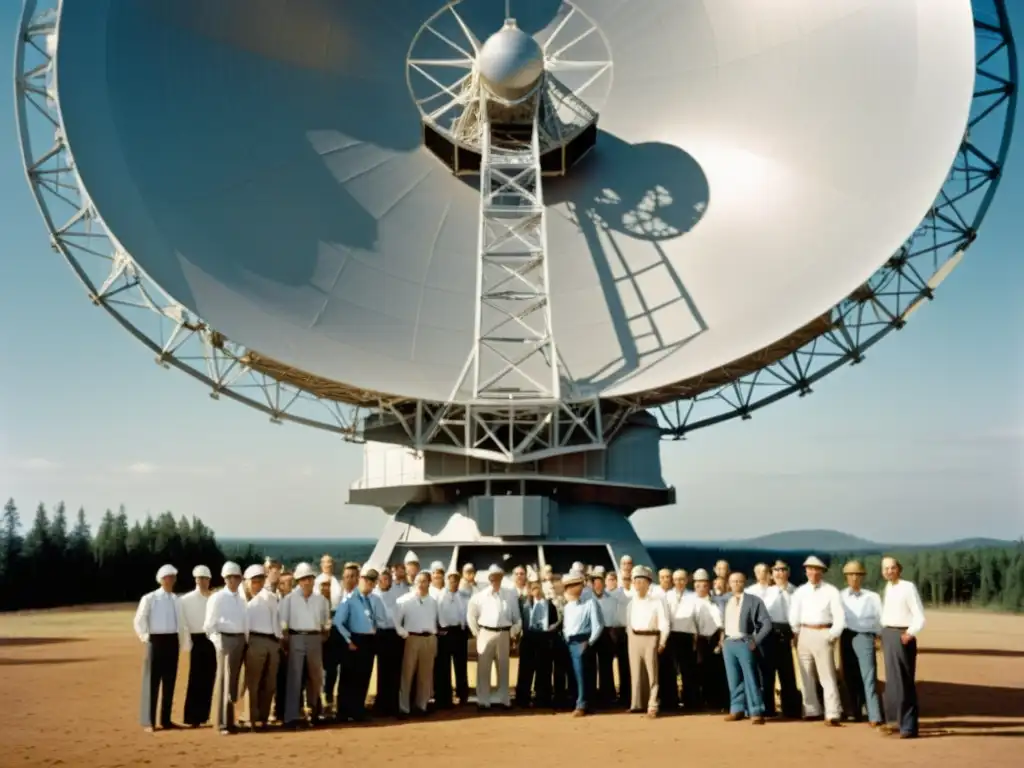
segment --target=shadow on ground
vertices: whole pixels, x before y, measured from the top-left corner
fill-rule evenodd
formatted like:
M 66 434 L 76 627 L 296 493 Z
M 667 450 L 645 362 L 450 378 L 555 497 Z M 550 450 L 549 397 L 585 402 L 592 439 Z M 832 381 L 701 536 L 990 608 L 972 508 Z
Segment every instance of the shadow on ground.
M 75 642 L 80 642 L 82 638 L 68 637 L 0 637 L 0 647 L 29 647 L 60 644 Z
M 978 649 L 956 648 L 933 648 L 921 647 L 918 651 L 919 654 L 926 655 L 948 655 L 955 656 L 1009 658 L 1024 658 L 1024 651 L 1009 650 L 1001 649 Z

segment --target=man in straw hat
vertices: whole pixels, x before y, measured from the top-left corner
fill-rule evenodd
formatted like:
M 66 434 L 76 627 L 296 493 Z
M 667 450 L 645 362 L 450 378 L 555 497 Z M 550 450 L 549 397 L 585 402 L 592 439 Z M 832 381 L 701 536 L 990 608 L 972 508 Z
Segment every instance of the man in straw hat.
M 841 726 L 841 704 L 834 657 L 834 645 L 845 629 L 845 613 L 839 591 L 822 579 L 828 566 L 813 554 L 804 561 L 807 582 L 793 592 L 790 611 L 790 625 L 797 638 L 797 649 L 800 669 L 805 719 L 821 719 L 822 705 L 815 685 L 820 682 L 824 695 L 824 719 L 828 726 Z
M 891 733 L 898 728 L 901 738 L 915 738 L 918 734 L 918 707 L 915 678 L 918 635 L 925 625 L 924 609 L 917 588 L 913 583 L 902 579 L 902 565 L 896 557 L 884 557 L 882 563 L 882 571 L 886 582 L 881 620 L 882 630 L 882 645 L 886 671 L 885 710 L 887 724 L 882 732 Z
M 843 678 L 850 706 L 846 713 L 858 721 L 861 717 L 866 705 L 868 720 L 872 727 L 883 725 L 880 703 L 877 689 L 876 644 L 881 633 L 882 604 L 878 594 L 861 586 L 866 572 L 863 565 L 857 559 L 844 564 L 843 573 L 848 586 L 840 592 L 845 612 L 846 627 L 840 637 L 840 659 Z
M 192 644 L 189 665 L 189 675 L 184 710 L 184 721 L 186 725 L 195 728 L 209 721 L 216 670 L 216 653 L 212 643 L 203 630 L 207 605 L 210 595 L 211 572 L 206 565 L 198 565 L 191 571 L 197 588 L 179 599 Z
M 632 573 L 634 594 L 626 608 L 626 621 L 631 679 L 630 712 L 646 712 L 649 718 L 657 717 L 659 708 L 659 655 L 664 652 L 669 639 L 670 625 L 665 602 L 650 592 L 653 574 L 649 568 L 643 565 L 634 567 Z
M 522 623 L 518 599 L 515 593 L 503 588 L 504 570 L 499 566 L 493 563 L 488 570 L 489 587 L 482 589 L 471 598 L 467 611 L 467 623 L 477 642 L 477 689 L 478 705 L 482 710 L 491 707 L 491 671 L 493 664 L 498 667 L 498 703 L 508 709 L 511 705 L 509 686 L 509 660 L 511 640 L 519 635 Z
M 764 601 L 771 620 L 773 637 L 770 648 L 766 647 L 763 677 L 763 689 L 766 716 L 772 717 L 776 714 L 774 691 L 776 674 L 779 679 L 781 711 L 784 718 L 800 718 L 802 709 L 801 695 L 797 686 L 793 655 L 793 632 L 789 623 L 789 616 L 791 601 L 795 588 L 789 581 L 790 568 L 784 561 L 777 560 L 772 567 L 773 585 L 765 590 Z
M 603 630 L 601 610 L 596 600 L 583 598 L 582 594 L 585 584 L 585 579 L 582 573 L 570 573 L 563 578 L 566 600 L 562 621 L 562 635 L 568 647 L 576 690 L 576 700 L 573 714 L 578 717 L 586 714 L 595 693 L 596 683 L 596 668 L 594 648 Z
M 323 644 L 331 625 L 330 604 L 328 599 L 314 590 L 314 581 L 316 574 L 309 563 L 300 563 L 295 567 L 294 576 L 297 587 L 280 601 L 279 616 L 282 632 L 282 645 L 286 652 L 288 669 L 285 702 L 284 719 L 286 728 L 296 728 L 304 722 L 300 710 L 302 687 L 306 689 L 307 699 L 313 709 L 314 719 L 317 715 L 323 681 Z
M 137 636 L 147 647 L 144 665 L 140 709 L 140 721 L 146 731 L 151 732 L 156 725 L 158 695 L 160 699 L 160 728 L 169 729 L 180 727 L 171 721 L 171 716 L 179 653 L 191 651 L 191 639 L 179 599 L 173 592 L 177 574 L 176 568 L 169 564 L 161 567 L 155 576 L 159 587 L 143 596 L 137 609 L 133 624 Z

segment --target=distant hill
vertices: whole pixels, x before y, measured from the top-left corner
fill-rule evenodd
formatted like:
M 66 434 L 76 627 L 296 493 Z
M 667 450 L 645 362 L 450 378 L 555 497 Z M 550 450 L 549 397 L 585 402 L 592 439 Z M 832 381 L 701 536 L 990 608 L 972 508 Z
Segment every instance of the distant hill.
M 994 547 L 1009 547 L 1016 543 L 1012 540 L 978 537 L 961 539 L 954 541 L 923 544 L 880 543 L 840 531 L 812 529 L 779 532 L 749 539 L 722 542 L 720 546 L 733 549 L 753 549 L 775 551 L 859 552 L 879 552 L 883 550 L 926 550 L 935 549 L 958 550 Z

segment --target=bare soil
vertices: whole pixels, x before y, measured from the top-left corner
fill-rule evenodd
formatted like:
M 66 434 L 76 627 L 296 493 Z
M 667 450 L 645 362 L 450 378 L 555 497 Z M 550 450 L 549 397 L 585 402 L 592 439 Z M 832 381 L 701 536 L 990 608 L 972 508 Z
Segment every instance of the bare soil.
M 38 612 L 0 615 L 0 687 L 8 706 L 0 725 L 0 766 L 163 766 L 300 764 L 340 758 L 347 764 L 407 765 L 442 758 L 446 768 L 522 766 L 536 763 L 540 747 L 548 764 L 617 766 L 665 764 L 716 766 L 783 760 L 793 766 L 827 760 L 829 768 L 852 766 L 946 766 L 985 763 L 994 766 L 1020 765 L 1024 747 L 1024 617 L 974 612 L 931 612 L 921 643 L 918 674 L 923 719 L 921 738 L 912 741 L 883 736 L 861 724 L 830 730 L 817 723 L 773 722 L 759 728 L 709 715 L 663 717 L 653 721 L 629 714 L 600 714 L 577 720 L 567 714 L 523 713 L 481 715 L 473 712 L 437 715 L 422 721 L 385 721 L 291 733 L 275 732 L 219 737 L 208 728 L 145 734 L 136 723 L 143 647 L 131 636 L 131 609 L 105 607 L 99 610 Z M 182 658 L 175 701 L 176 718 L 180 721 L 187 675 L 187 657 Z

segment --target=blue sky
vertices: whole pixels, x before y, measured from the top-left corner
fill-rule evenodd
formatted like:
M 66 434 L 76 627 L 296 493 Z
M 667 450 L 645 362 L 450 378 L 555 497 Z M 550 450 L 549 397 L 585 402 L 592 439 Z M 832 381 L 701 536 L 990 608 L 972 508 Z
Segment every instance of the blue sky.
M 1012 148 L 1003 183 L 977 243 L 932 304 L 917 312 L 908 326 L 872 350 L 865 365 L 843 369 L 817 385 L 812 397 L 786 399 L 745 422 L 732 421 L 662 447 L 664 477 L 679 490 L 677 507 L 638 513 L 633 519 L 642 538 L 706 540 L 749 536 L 795 528 L 835 528 L 884 541 L 935 541 L 974 535 L 1014 537 L 1024 534 L 1024 316 L 1019 297 L 1024 274 L 1019 226 L 1024 205 L 1024 146 Z M 261 415 L 228 401 L 214 402 L 190 377 L 157 368 L 150 355 L 101 310 L 91 306 L 66 264 L 48 246 L 45 231 L 22 174 L 10 96 L 0 100 L 0 373 L 0 497 L 14 496 L 28 518 L 37 501 L 84 505 L 91 519 L 123 502 L 132 516 L 171 510 L 199 516 L 224 536 L 374 536 L 385 521 L 380 511 L 346 506 L 347 488 L 361 470 L 361 449 L 327 434 L 295 425 L 273 426 Z M 0 62 L 12 62 L 18 2 L 0 3 Z M 1024 8 L 1013 2 L 1017 34 L 1024 39 Z

